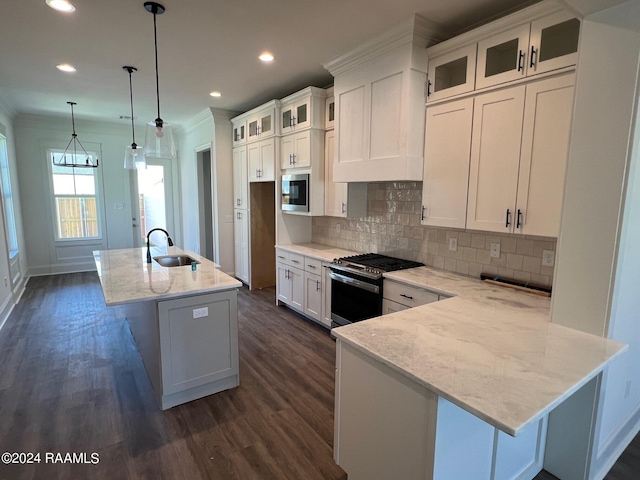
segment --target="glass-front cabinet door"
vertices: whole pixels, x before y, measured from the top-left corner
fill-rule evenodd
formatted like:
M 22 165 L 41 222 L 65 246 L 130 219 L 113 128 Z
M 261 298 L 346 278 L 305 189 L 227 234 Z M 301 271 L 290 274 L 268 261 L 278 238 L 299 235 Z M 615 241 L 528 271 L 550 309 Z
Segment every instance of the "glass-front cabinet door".
M 333 96 L 327 97 L 325 105 L 325 126 L 326 130 L 334 128 L 335 124 L 335 100 Z
M 427 101 L 435 101 L 444 98 L 472 91 L 475 87 L 476 55 L 477 44 L 475 43 L 466 47 L 430 60 L 429 64 L 427 94 Z
M 521 26 L 483 40 L 478 43 L 478 57 L 476 79 L 476 89 L 484 88 L 506 82 L 516 80 L 525 76 L 527 68 L 530 27 L 530 23 Z
M 577 57 L 580 26 L 580 21 L 567 13 L 562 12 L 539 19 L 531 24 L 531 34 L 528 67 L 528 75 L 537 74 L 577 64 Z
M 290 103 L 282 106 L 282 134 L 311 126 L 310 125 L 310 98 L 299 100 L 299 101 Z
M 248 119 L 248 141 L 253 141 L 262 138 L 271 137 L 274 133 L 274 108 L 252 115 Z
M 233 122 L 233 136 L 232 143 L 234 147 L 237 146 L 242 145 L 246 143 L 246 120 L 240 120 L 242 121 Z

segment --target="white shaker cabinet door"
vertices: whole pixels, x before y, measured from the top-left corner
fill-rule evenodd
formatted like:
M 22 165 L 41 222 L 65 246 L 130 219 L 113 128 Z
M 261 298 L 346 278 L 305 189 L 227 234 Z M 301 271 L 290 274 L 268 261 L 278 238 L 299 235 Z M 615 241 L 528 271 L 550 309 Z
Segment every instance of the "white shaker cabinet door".
M 501 232 L 513 232 L 522 132 L 522 122 L 524 107 L 525 85 L 476 96 L 474 105 L 473 124 L 467 217 L 467 229 Z
M 248 209 L 248 181 L 247 158 L 247 153 L 246 146 L 233 148 L 233 159 L 234 199 L 234 207 L 241 209 Z
M 574 86 L 574 73 L 544 80 L 527 85 L 517 201 L 516 222 L 516 231 L 524 234 L 557 237 L 559 233 L 567 158 L 573 108 Z
M 423 185 L 421 223 L 425 225 L 455 228 L 465 228 L 466 221 L 472 122 L 473 118 L 473 98 L 460 100 L 427 108 L 426 115 L 425 150 L 425 159 Z

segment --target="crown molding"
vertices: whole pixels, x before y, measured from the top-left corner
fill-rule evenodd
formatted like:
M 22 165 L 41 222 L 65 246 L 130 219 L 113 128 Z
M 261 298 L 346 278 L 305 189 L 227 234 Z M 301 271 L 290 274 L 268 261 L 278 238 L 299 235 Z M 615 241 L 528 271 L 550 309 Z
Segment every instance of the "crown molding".
M 406 20 L 389 30 L 323 65 L 334 77 L 343 72 L 399 47 L 410 45 L 425 48 L 442 38 L 444 32 L 442 27 L 417 15 L 413 15 Z
M 218 108 L 210 107 L 210 112 L 214 119 L 214 123 L 217 122 L 230 122 L 232 118 L 236 117 L 238 114 L 238 112 Z
M 450 52 L 467 45 L 475 43 L 485 38 L 493 36 L 533 21 L 544 16 L 561 11 L 566 10 L 563 5 L 554 0 L 546 0 L 500 18 L 444 41 L 426 49 L 430 59 Z

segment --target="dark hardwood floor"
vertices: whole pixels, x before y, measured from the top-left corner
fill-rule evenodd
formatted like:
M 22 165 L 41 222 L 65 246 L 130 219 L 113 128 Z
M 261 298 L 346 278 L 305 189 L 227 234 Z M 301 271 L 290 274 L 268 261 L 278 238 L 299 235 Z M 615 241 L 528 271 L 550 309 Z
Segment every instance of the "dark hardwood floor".
M 23 296 L 0 333 L 0 452 L 41 453 L 41 463 L 25 465 L 0 465 L 0 479 L 243 479 L 274 479 L 317 480 L 346 479 L 345 474 L 332 459 L 335 345 L 327 330 L 282 307 L 275 307 L 274 288 L 250 292 L 244 287 L 239 294 L 240 387 L 160 412 L 129 328 L 119 308 L 106 308 L 96 273 L 74 274 L 31 278 Z M 640 437 L 636 438 L 609 474 L 607 480 L 640 479 Z M 65 460 L 64 455 L 85 453 L 89 462 L 93 452 L 100 454 L 97 463 L 47 463 L 45 453 L 62 454 L 54 460 Z M 535 479 L 548 480 L 556 478 L 542 471 Z

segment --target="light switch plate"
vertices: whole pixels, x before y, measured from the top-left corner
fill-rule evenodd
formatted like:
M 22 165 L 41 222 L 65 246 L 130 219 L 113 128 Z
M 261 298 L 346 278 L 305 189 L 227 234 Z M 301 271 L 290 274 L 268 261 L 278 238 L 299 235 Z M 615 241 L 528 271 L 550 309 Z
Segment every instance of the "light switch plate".
M 452 251 L 457 251 L 457 238 L 449 238 L 449 250 Z
M 207 317 L 208 315 L 208 307 L 201 307 L 203 308 L 194 309 L 193 312 L 193 317 L 194 319 L 198 318 Z
M 491 243 L 490 248 L 490 257 L 497 258 L 501 257 L 500 256 L 500 244 L 498 243 Z
M 555 251 L 543 250 L 542 265 L 543 266 L 553 267 L 554 266 L 555 258 Z

